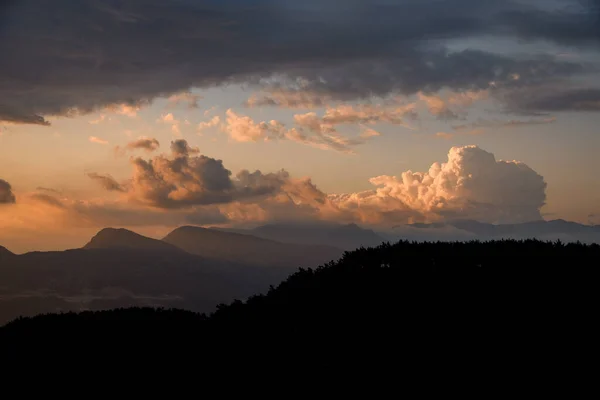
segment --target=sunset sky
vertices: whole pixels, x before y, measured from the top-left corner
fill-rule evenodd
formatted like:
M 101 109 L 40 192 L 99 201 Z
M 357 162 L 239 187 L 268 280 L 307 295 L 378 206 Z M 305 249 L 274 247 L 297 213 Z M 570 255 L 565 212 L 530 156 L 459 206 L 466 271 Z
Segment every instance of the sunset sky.
M 249 227 L 276 221 L 332 221 L 385 229 L 398 225 L 460 218 L 495 223 L 515 223 L 543 219 L 561 219 L 600 225 L 600 72 L 600 0 L 397 0 L 181 0 L 177 1 L 21 0 L 1 3 L 0 14 L 0 244 L 16 252 L 78 247 L 102 226 L 125 227 L 157 237 L 182 224 Z

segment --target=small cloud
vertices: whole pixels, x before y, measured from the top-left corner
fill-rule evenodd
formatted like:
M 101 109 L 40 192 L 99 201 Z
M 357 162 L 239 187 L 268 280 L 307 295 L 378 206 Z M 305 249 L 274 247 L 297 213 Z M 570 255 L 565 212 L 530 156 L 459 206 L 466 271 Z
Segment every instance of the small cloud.
M 136 140 L 128 143 L 125 147 L 115 146 L 115 153 L 118 155 L 124 155 L 128 151 L 143 150 L 149 153 L 157 150 L 161 146 L 158 140 L 154 138 L 141 137 Z
M 197 131 L 199 135 L 202 135 L 204 131 L 211 128 L 216 127 L 220 124 L 221 120 L 219 116 L 214 116 L 212 119 L 206 122 L 202 122 L 198 124 Z
M 183 104 L 187 104 L 188 108 L 193 109 L 198 108 L 198 101 L 204 97 L 199 95 L 195 95 L 190 92 L 182 92 L 184 93 L 175 94 L 169 97 L 168 100 L 170 104 L 175 105 Z
M 360 136 L 362 138 L 367 139 L 373 137 L 381 136 L 381 133 L 371 128 L 363 127 L 363 131 Z
M 158 123 L 172 123 L 175 121 L 176 121 L 173 114 L 171 113 L 166 113 L 168 114 L 160 115 L 162 116 L 158 119 L 157 120 Z
M 111 105 L 106 108 L 108 110 L 117 114 L 127 116 L 133 118 L 137 116 L 137 113 L 141 110 L 141 106 L 140 105 L 118 104 L 114 104 L 116 105 Z
M 89 139 L 90 142 L 99 144 L 104 145 L 106 145 L 110 143 L 107 141 L 94 136 L 90 136 Z
M 443 132 L 437 132 L 435 136 L 439 138 L 445 139 L 448 140 L 452 139 L 455 135 L 451 133 Z
M 156 123 L 170 124 L 172 133 L 176 136 L 179 137 L 181 136 L 180 121 L 176 119 L 172 113 L 169 113 L 161 115 L 161 117 L 157 119 Z
M 102 123 L 104 120 L 105 122 L 106 116 L 103 114 L 96 119 L 92 120 L 89 121 L 89 123 L 94 125 Z
M 119 184 L 112 176 L 108 175 L 102 175 L 95 173 L 88 173 L 87 176 L 91 179 L 98 183 L 105 189 L 108 191 L 126 192 L 122 185 Z
M 204 112 L 204 116 L 207 117 L 218 109 L 218 106 L 214 106 L 208 109 Z

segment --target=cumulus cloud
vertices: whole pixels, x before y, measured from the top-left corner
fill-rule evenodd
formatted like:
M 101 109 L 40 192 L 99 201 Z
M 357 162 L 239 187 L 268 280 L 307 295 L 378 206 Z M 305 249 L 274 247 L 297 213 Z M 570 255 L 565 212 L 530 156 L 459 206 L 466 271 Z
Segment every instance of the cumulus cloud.
M 112 176 L 108 175 L 102 175 L 95 173 L 88 173 L 87 176 L 99 184 L 108 191 L 124 192 L 125 190 L 122 185 L 117 182 Z
M 11 204 L 16 202 L 16 198 L 12 191 L 12 187 L 11 186 L 7 181 L 0 179 L 0 205 L 3 204 Z
M 492 81 L 526 85 L 572 75 L 583 71 L 578 63 L 547 58 L 500 55 L 481 51 L 452 51 L 432 44 L 444 40 L 478 38 L 486 35 L 519 38 L 548 39 L 555 42 L 581 45 L 598 43 L 596 1 L 564 0 L 578 7 L 553 12 L 544 2 L 493 0 L 413 1 L 358 0 L 345 4 L 343 12 L 339 12 L 339 2 L 332 0 L 280 1 L 261 1 L 247 7 L 241 3 L 180 1 L 166 3 L 160 0 L 137 1 L 115 4 L 92 0 L 80 0 L 75 9 L 69 0 L 23 0 L 7 4 L 1 16 L 0 53 L 12 55 L 0 65 L 0 87 L 4 88 L 0 106 L 0 121 L 48 125 L 47 115 L 69 115 L 73 110 L 82 113 L 103 109 L 115 104 L 126 104 L 118 110 L 125 115 L 135 116 L 137 104 L 147 104 L 156 97 L 174 95 L 196 87 L 206 87 L 233 82 L 266 85 L 272 89 L 299 90 L 344 99 L 379 95 L 395 91 L 405 94 L 436 91 L 445 87 L 462 90 L 484 88 Z M 119 32 L 117 39 L 105 32 Z
M 236 114 L 233 110 L 229 109 L 226 113 L 226 125 L 225 130 L 233 140 L 240 142 L 248 142 L 267 141 L 282 138 L 285 134 L 286 130 L 284 124 L 278 121 L 272 120 L 268 122 L 262 122 L 256 123 L 251 117 Z
M 219 126 L 221 122 L 221 120 L 219 116 L 215 116 L 208 121 L 207 121 L 199 123 L 197 129 L 198 134 L 202 135 L 205 130 Z
M 470 218 L 489 222 L 502 223 L 521 222 L 541 219 L 540 208 L 544 205 L 546 184 L 541 176 L 525 164 L 514 161 L 497 161 L 494 155 L 475 146 L 452 147 L 445 163 L 434 163 L 427 172 L 417 172 L 407 171 L 398 176 L 381 176 L 372 178 L 370 182 L 379 188 L 375 190 L 345 195 L 335 195 L 331 198 L 343 209 L 349 209 L 384 221 L 382 215 L 390 216 L 411 221 L 447 218 Z
M 294 115 L 295 128 L 288 128 L 281 122 L 274 120 L 267 122 L 256 122 L 250 117 L 236 114 L 232 109 L 228 110 L 225 130 L 233 140 L 240 142 L 251 142 L 287 139 L 299 143 L 326 150 L 333 150 L 348 153 L 353 153 L 353 147 L 362 144 L 367 140 L 381 134 L 371 129 L 367 129 L 363 126 L 363 133 L 355 137 L 347 137 L 341 134 L 336 127 L 340 125 L 359 125 L 383 123 L 406 126 L 405 119 L 416 117 L 415 104 L 396 104 L 389 106 L 367 104 L 353 105 L 342 104 L 334 107 L 328 107 L 322 117 L 313 112 Z
M 121 185 L 115 186 L 114 180 L 101 180 L 107 190 L 118 188 L 126 192 L 132 200 L 153 207 L 168 209 L 175 209 L 196 206 L 228 203 L 236 200 L 250 198 L 265 195 L 277 189 L 280 181 L 286 178 L 284 173 L 263 175 L 259 170 L 253 173 L 244 170 L 233 179 L 231 171 L 225 168 L 222 161 L 201 155 L 197 155 L 199 150 L 190 146 L 185 140 L 178 140 L 171 143 L 171 156 L 161 155 L 149 160 L 145 160 L 140 157 L 132 159 L 133 174 L 126 191 Z
M 106 145 L 110 143 L 108 141 L 94 136 L 90 136 L 88 139 L 91 143 L 101 144 L 102 145 Z
M 117 145 L 115 148 L 115 154 L 124 154 L 129 151 L 143 150 L 149 153 L 158 150 L 160 144 L 158 140 L 154 138 L 143 137 L 139 137 L 138 139 L 130 142 L 126 145 L 122 147 Z

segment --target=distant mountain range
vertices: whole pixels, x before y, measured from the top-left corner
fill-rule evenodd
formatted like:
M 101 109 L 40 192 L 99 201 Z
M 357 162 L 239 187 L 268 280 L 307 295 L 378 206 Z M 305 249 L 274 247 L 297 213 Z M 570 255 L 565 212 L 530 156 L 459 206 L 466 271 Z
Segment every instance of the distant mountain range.
M 467 240 L 518 239 L 536 238 L 542 240 L 573 242 L 579 241 L 583 243 L 600 243 L 600 225 L 585 225 L 558 219 L 550 221 L 535 221 L 517 224 L 506 224 L 496 225 L 470 220 L 459 220 L 442 223 L 402 225 L 388 233 L 392 238 L 403 238 L 413 240 Z
M 222 231 L 239 233 L 276 241 L 288 243 L 308 245 L 326 245 L 350 251 L 360 247 L 371 247 L 376 246 L 387 240 L 384 236 L 376 233 L 372 230 L 362 228 L 355 224 L 342 225 L 331 223 L 308 223 L 306 224 L 270 224 L 247 230 L 241 229 L 219 229 Z
M 95 310 L 131 306 L 154 306 L 177 307 L 201 312 L 212 311 L 217 304 L 263 292 L 271 285 L 277 284 L 299 268 L 315 267 L 340 258 L 343 253 L 360 247 L 374 247 L 385 241 L 451 241 L 536 238 L 544 240 L 580 241 L 584 243 L 600 243 L 600 226 L 590 226 L 560 220 L 508 225 L 495 225 L 466 220 L 441 223 L 403 225 L 385 232 L 378 232 L 352 224 L 344 225 L 327 223 L 273 224 L 251 229 L 226 229 L 190 227 L 179 227 L 160 240 L 149 238 L 124 229 L 102 229 L 81 249 L 51 252 L 36 252 L 16 255 L 0 245 L 0 324 L 18 316 L 61 311 Z
M 299 268 L 315 267 L 339 258 L 344 251 L 333 247 L 302 245 L 275 242 L 251 236 L 193 227 L 183 227 L 175 230 L 162 240 L 151 239 L 124 229 L 104 229 L 92 238 L 83 248 L 58 252 L 38 252 L 16 255 L 0 246 L 0 324 L 20 316 L 63 311 L 94 310 L 133 306 L 153 306 L 178 307 L 202 312 L 213 310 L 216 305 L 265 291 L 271 285 L 277 284 Z

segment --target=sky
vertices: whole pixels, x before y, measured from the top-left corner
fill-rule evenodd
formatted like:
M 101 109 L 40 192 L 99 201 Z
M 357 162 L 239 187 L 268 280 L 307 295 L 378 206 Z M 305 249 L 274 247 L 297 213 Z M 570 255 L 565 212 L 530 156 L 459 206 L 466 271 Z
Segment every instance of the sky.
M 70 1 L 18 0 L 0 4 L 0 54 L 6 55 L 0 64 L 0 244 L 16 252 L 79 247 L 102 227 L 126 227 L 157 238 L 180 225 L 250 227 L 273 222 L 331 221 L 384 229 L 403 224 L 467 218 L 490 223 L 516 223 L 540 220 L 564 219 L 586 224 L 600 224 L 599 134 L 600 114 L 600 1 L 434 0 L 286 0 Z

